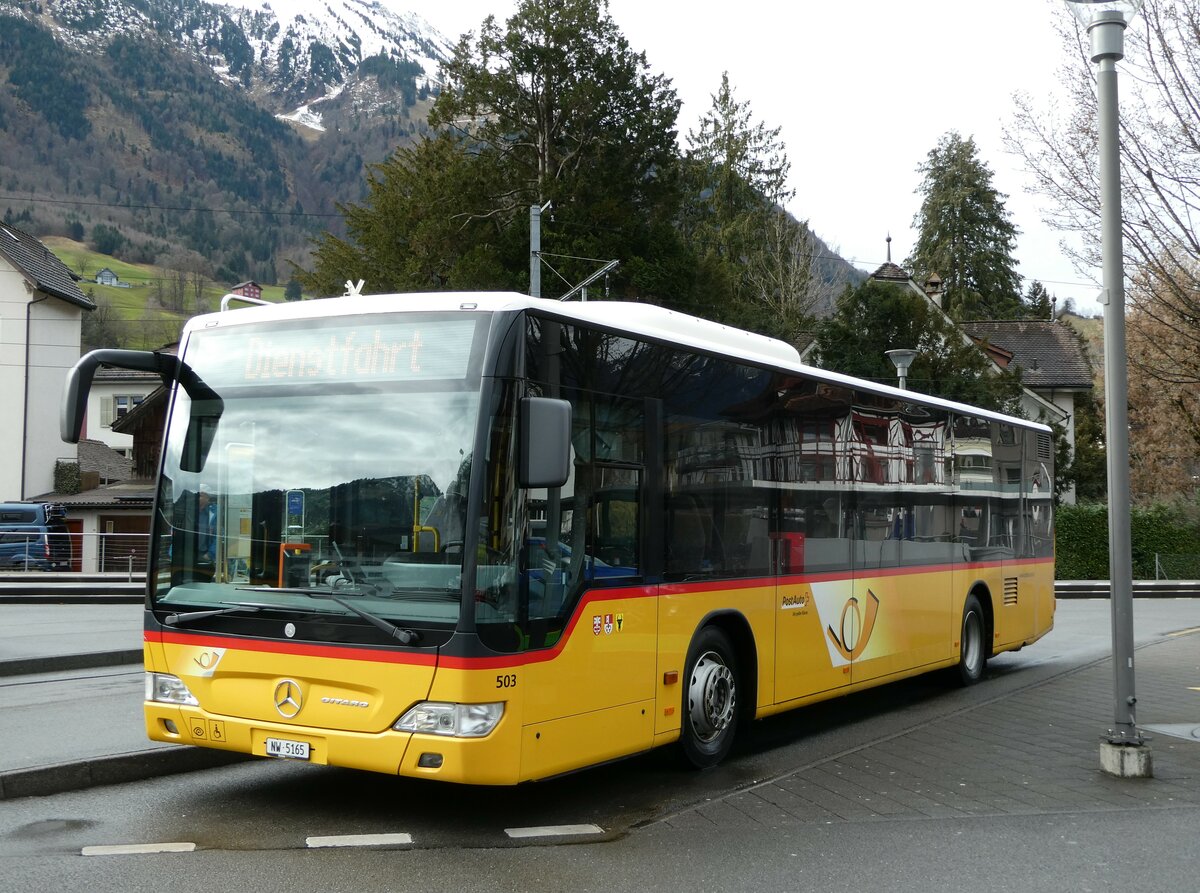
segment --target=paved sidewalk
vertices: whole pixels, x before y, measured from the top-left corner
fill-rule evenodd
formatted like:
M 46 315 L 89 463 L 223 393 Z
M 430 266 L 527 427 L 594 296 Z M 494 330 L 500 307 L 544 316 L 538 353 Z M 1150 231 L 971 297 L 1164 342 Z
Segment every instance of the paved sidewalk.
M 142 626 L 143 608 L 141 604 L 101 605 L 73 604 L 1 604 L 0 609 L 0 677 L 82 668 L 142 663 Z
M 2 604 L 0 616 L 0 799 L 53 793 L 231 762 L 232 755 L 148 741 L 142 718 L 143 681 L 142 605 L 44 605 Z
M 1074 670 L 878 741 L 813 763 L 664 820 L 663 824 L 700 833 L 720 828 L 732 817 L 749 818 L 768 827 L 878 820 L 945 818 L 1006 814 L 1020 815 L 1200 805 L 1200 630 L 1194 628 L 1144 645 L 1136 650 L 1138 727 L 1147 735 L 1152 752 L 1153 778 L 1120 780 L 1101 771 L 1099 753 L 1104 717 L 1112 717 L 1113 672 L 1110 658 L 1094 660 Z
M 1099 736 L 1112 707 L 1112 662 L 1087 655 L 1078 669 L 1046 678 L 868 745 L 813 763 L 671 818 L 668 824 L 711 829 L 728 810 L 771 824 L 1111 809 L 1131 806 L 1164 807 L 1200 804 L 1200 643 L 1200 629 L 1178 631 L 1180 616 L 1197 617 L 1195 600 L 1183 600 L 1186 609 L 1168 611 L 1169 623 L 1149 628 L 1136 654 L 1139 725 L 1152 737 L 1154 779 L 1113 779 L 1099 769 Z M 145 736 L 142 716 L 141 605 L 0 605 L 0 799 L 42 795 L 229 763 L 249 757 L 219 751 L 150 742 Z M 1054 634 L 1070 645 L 1074 633 L 1065 629 Z

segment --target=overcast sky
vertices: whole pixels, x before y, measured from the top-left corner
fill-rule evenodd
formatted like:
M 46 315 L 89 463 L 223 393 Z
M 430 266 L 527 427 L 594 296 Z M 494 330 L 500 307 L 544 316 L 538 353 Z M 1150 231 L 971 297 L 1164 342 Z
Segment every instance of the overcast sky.
M 994 4 L 972 0 L 848 0 L 783 4 L 773 0 L 742 0 L 734 3 L 705 0 L 610 0 L 610 14 L 635 50 L 645 51 L 652 71 L 671 77 L 683 103 L 678 123 L 681 135 L 696 127 L 727 69 L 737 100 L 749 102 L 754 119 L 780 128 L 792 166 L 791 182 L 796 194 L 788 209 L 854 265 L 871 272 L 886 260 L 886 236 L 892 234 L 892 260 L 901 264 L 913 246 L 912 220 L 920 205 L 918 167 L 948 130 L 974 137 L 982 160 L 993 170 L 993 185 L 1007 196 L 1006 207 L 1021 233 L 1015 253 L 1020 275 L 1041 281 L 1061 303 L 1070 296 L 1082 312 L 1098 312 L 1092 275 L 1077 273 L 1059 249 L 1060 236 L 1041 223 L 1041 199 L 1028 192 L 1028 178 L 1002 144 L 1003 126 L 1013 115 L 1012 93 L 1019 90 L 1048 98 L 1064 55 L 1051 24 L 1063 0 L 1006 0 Z M 517 8 L 514 0 L 384 0 L 395 9 L 416 11 L 452 41 L 492 12 L 502 21 Z

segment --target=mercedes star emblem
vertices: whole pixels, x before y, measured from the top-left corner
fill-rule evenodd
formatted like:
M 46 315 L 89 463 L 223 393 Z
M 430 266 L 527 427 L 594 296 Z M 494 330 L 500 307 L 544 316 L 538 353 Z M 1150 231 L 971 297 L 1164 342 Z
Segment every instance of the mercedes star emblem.
M 279 682 L 274 691 L 274 703 L 279 714 L 285 718 L 293 718 L 301 711 L 303 700 L 302 692 L 298 683 L 289 679 Z

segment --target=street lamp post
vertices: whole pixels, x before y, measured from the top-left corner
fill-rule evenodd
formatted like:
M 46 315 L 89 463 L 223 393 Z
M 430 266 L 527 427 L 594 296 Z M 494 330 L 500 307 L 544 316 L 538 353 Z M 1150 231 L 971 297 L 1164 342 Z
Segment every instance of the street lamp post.
M 1097 86 L 1103 280 L 1104 332 L 1104 364 L 1109 523 L 1110 578 L 1114 679 L 1114 727 L 1109 729 L 1101 745 L 1101 765 L 1110 774 L 1128 777 L 1146 777 L 1152 774 L 1150 751 L 1136 725 L 1134 669 L 1130 511 L 1127 361 L 1125 335 L 1125 306 L 1119 156 L 1119 118 L 1116 62 L 1123 58 L 1124 31 L 1142 4 L 1142 0 L 1066 0 L 1068 7 L 1089 33 L 1092 61 L 1098 64 Z
M 885 351 L 885 354 L 893 364 L 896 369 L 898 377 L 898 387 L 901 389 L 906 389 L 906 385 L 907 373 L 913 361 L 917 356 L 917 351 L 910 349 L 893 349 Z

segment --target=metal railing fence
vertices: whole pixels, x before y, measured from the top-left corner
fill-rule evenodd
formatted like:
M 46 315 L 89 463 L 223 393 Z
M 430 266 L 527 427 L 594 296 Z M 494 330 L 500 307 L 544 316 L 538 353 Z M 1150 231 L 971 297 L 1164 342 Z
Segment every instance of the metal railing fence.
M 1194 580 L 1200 579 L 1200 554 L 1173 554 L 1155 553 L 1155 580 L 1181 580 L 1185 579 Z
M 0 571 L 45 572 L 121 573 L 129 576 L 144 575 L 147 569 L 149 535 L 144 533 L 48 533 L 9 531 L 0 533 Z

